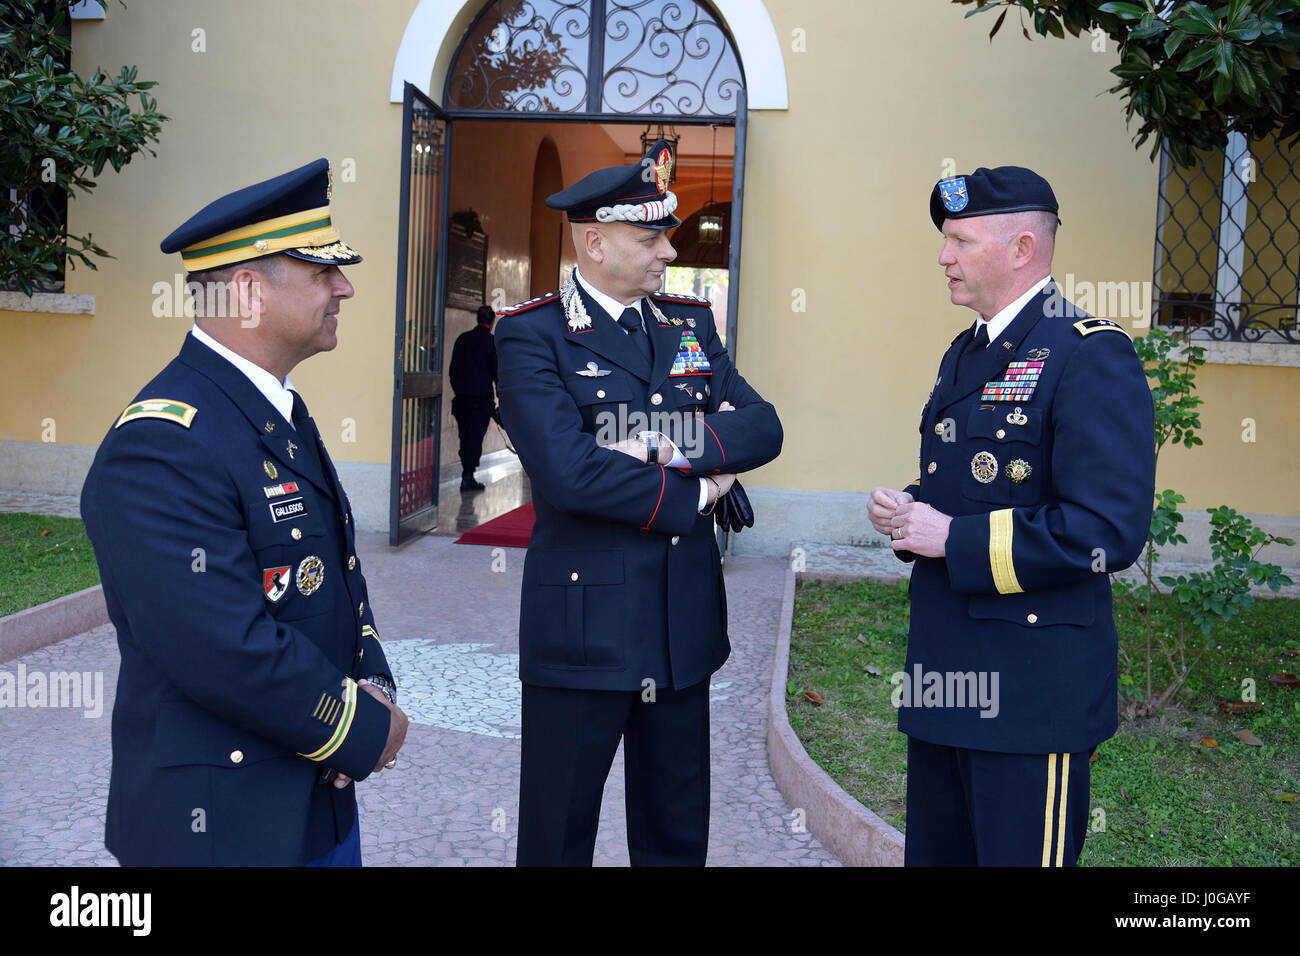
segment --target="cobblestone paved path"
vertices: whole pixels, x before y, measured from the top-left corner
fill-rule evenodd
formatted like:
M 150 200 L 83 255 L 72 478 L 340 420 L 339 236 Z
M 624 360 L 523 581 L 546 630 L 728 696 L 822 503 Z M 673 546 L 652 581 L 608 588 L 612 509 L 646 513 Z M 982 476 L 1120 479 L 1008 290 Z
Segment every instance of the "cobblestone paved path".
M 428 536 L 393 552 L 382 535 L 363 535 L 358 544 L 380 630 L 412 724 L 397 767 L 359 784 L 364 858 L 368 865 L 512 865 L 518 804 L 519 686 L 517 679 L 517 617 L 523 550 L 454 545 L 449 537 Z M 0 664 L 0 671 L 77 671 L 103 674 L 103 715 L 96 718 L 71 709 L 12 709 L 0 719 L 0 864 L 114 864 L 103 845 L 103 818 L 110 761 L 110 717 L 119 661 L 111 624 Z M 785 565 L 777 559 L 733 558 L 726 569 L 733 656 L 712 681 L 712 805 L 710 865 L 839 865 L 811 834 L 792 832 L 792 815 L 770 778 L 765 747 L 765 703 L 770 681 Z M 595 861 L 599 865 L 627 865 L 621 751 L 607 783 Z

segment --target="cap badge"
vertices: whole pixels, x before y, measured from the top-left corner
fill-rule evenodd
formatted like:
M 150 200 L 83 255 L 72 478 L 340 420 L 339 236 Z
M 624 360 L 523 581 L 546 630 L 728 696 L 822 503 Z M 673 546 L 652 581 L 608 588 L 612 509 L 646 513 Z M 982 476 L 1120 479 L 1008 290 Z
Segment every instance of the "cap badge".
M 944 206 L 949 212 L 959 212 L 966 208 L 969 202 L 969 197 L 966 186 L 965 176 L 959 176 L 951 179 L 940 181 L 938 185 L 939 193 Z
M 659 193 L 664 194 L 670 181 L 673 167 L 672 155 L 670 149 L 666 147 L 660 151 L 654 167 L 656 186 Z
M 971 463 L 972 474 L 980 483 L 987 484 L 994 480 L 998 471 L 998 463 L 993 455 L 982 450 L 974 456 Z

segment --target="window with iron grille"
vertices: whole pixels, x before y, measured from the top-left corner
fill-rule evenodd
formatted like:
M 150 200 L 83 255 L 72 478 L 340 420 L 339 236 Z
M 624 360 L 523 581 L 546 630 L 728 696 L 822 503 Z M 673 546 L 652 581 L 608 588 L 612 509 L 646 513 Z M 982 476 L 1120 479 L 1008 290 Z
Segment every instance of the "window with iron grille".
M 1254 141 L 1234 131 L 1225 149 L 1198 154 L 1194 167 L 1179 167 L 1166 152 L 1161 158 L 1154 269 L 1155 316 L 1158 326 L 1187 331 L 1193 340 L 1300 344 L 1300 222 L 1300 148 L 1271 139 Z

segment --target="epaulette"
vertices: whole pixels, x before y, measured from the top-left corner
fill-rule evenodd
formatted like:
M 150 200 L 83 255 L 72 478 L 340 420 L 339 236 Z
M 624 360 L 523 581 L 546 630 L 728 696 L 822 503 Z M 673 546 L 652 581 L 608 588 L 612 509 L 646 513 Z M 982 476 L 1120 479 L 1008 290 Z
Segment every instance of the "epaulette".
M 497 313 L 498 317 L 517 314 L 528 310 L 555 299 L 559 296 L 559 292 L 556 291 L 513 305 L 501 310 Z
M 1085 336 L 1098 331 L 1116 331 L 1123 334 L 1131 340 L 1131 335 L 1119 324 L 1111 320 L 1103 318 L 1086 318 L 1072 324 L 1078 333 Z
M 687 294 L 657 292 L 650 294 L 650 298 L 660 301 L 666 301 L 675 302 L 692 305 L 699 305 L 711 307 L 711 302 L 706 299 Z
M 174 422 L 188 429 L 197 412 L 195 407 L 179 401 L 164 399 L 154 399 L 136 402 L 126 408 L 114 427 L 117 428 L 128 422 L 145 418 L 156 418 Z

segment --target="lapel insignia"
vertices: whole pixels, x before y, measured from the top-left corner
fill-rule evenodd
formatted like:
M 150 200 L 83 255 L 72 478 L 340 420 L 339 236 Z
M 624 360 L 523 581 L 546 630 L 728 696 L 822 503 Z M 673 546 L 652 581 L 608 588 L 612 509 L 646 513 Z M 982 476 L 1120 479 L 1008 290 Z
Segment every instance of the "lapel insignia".
M 290 565 L 276 568 L 264 569 L 264 594 L 272 603 L 276 603 L 288 592 L 290 581 Z
M 570 331 L 576 333 L 590 330 L 593 322 L 584 305 L 575 280 L 571 274 L 560 290 L 561 303 L 568 327 Z
M 995 457 L 989 452 L 981 451 L 974 456 L 971 463 L 972 474 L 980 483 L 987 484 L 994 480 L 998 472 L 998 463 Z
M 1012 413 L 1007 414 L 1006 421 L 1011 424 L 1020 426 L 1026 424 L 1029 419 L 1023 413 L 1021 407 L 1017 405 Z
M 990 381 L 985 384 L 981 397 L 981 401 L 1030 401 L 1042 369 L 1044 361 L 1023 361 L 1009 363 L 1001 380 Z
M 643 301 L 648 304 L 651 312 L 660 327 L 667 327 L 671 325 L 670 321 L 658 307 L 652 298 L 646 297 Z
M 682 330 L 678 352 L 669 374 L 671 376 L 706 373 L 711 373 L 711 367 L 707 357 L 700 346 L 694 332 L 690 330 Z M 682 320 L 673 319 L 676 323 Z
M 296 458 L 294 452 L 300 447 L 290 440 L 287 443 L 286 450 L 292 460 Z
M 588 362 L 586 368 L 576 372 L 577 375 L 585 377 L 602 377 L 611 374 L 611 370 L 601 370 L 596 362 Z
M 272 421 L 267 421 L 264 426 L 266 432 L 269 434 L 274 432 L 275 425 Z
M 263 490 L 268 499 L 282 496 L 286 494 L 295 493 L 299 490 L 298 484 L 294 481 L 275 485 L 265 486 Z
M 1029 350 L 1026 354 L 1026 358 L 1033 361 L 1042 361 L 1049 357 L 1050 353 L 1050 348 L 1044 347 L 1037 347 Z
M 275 480 L 278 476 L 278 471 L 275 465 L 270 460 L 264 460 L 263 465 L 264 471 L 268 478 Z
M 684 320 L 677 318 L 670 319 L 671 323 L 675 326 L 680 326 L 684 324 Z
M 1016 459 L 1009 462 L 1006 467 L 1006 474 L 1010 481 L 1014 483 L 1021 483 L 1028 479 L 1032 472 L 1031 466 L 1024 459 Z
M 296 578 L 298 590 L 305 596 L 310 596 L 323 584 L 324 567 L 323 563 L 319 557 L 313 555 L 309 555 L 301 561 L 298 567 Z

